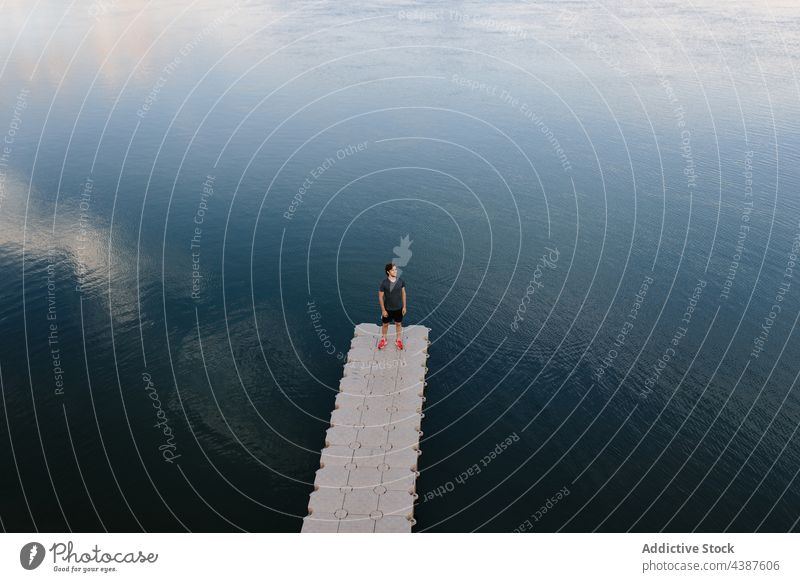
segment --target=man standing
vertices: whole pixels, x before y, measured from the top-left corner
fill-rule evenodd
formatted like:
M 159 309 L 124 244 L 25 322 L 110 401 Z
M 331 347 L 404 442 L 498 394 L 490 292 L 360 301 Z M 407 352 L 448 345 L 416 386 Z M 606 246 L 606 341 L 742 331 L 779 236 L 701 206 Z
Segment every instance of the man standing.
M 396 323 L 396 345 L 398 349 L 403 350 L 402 335 L 402 320 L 406 312 L 406 296 L 405 283 L 402 278 L 397 277 L 397 268 L 394 264 L 390 263 L 385 265 L 386 278 L 381 282 L 378 295 L 382 316 L 382 337 L 378 345 L 378 349 L 383 349 L 387 343 L 387 334 L 390 320 Z

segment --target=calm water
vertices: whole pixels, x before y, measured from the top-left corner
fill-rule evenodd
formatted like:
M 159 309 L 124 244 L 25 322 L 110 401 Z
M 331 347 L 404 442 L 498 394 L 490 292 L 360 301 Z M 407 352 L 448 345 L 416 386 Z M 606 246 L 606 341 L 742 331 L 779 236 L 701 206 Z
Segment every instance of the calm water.
M 354 323 L 379 321 L 376 293 L 387 260 L 399 261 L 408 287 L 408 322 L 432 328 L 416 531 L 755 531 L 796 531 L 800 514 L 798 423 L 800 272 L 793 262 L 800 246 L 800 90 L 797 79 L 800 9 L 788 0 L 692 3 L 496 2 L 370 3 L 356 10 L 335 2 L 244 2 L 223 9 L 212 2 L 98 2 L 71 6 L 50 0 L 6 5 L 0 27 L 0 269 L 0 376 L 2 380 L 0 520 L 9 531 L 299 531 Z

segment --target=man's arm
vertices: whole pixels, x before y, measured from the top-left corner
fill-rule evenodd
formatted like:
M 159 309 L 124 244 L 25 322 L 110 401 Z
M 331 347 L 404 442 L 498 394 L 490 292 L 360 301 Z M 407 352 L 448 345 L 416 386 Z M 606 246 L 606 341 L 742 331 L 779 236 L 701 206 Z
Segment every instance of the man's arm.
M 405 285 L 401 288 L 402 294 L 402 301 L 403 305 L 402 310 L 403 315 L 405 315 L 407 310 L 406 305 L 406 292 Z
M 383 317 L 387 317 L 388 315 L 384 305 L 384 292 L 380 289 L 378 294 L 381 311 Z

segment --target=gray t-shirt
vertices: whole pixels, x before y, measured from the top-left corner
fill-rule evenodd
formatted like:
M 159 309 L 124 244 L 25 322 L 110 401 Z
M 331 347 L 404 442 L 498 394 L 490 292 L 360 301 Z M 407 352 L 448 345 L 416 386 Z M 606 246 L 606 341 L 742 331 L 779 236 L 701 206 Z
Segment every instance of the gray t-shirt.
M 384 292 L 384 305 L 387 311 L 394 311 L 402 309 L 403 305 L 402 300 L 402 290 L 405 286 L 405 281 L 398 276 L 393 284 L 387 276 L 381 283 L 379 290 Z

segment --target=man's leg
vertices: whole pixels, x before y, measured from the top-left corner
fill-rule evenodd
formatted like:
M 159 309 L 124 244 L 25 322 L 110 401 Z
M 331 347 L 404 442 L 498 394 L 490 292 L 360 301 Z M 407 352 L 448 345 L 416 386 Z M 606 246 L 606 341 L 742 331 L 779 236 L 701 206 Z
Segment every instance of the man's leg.
M 396 324 L 396 340 L 402 340 L 402 323 L 398 322 Z
M 382 324 L 382 339 L 387 340 L 388 342 L 387 335 L 389 326 L 388 322 Z

